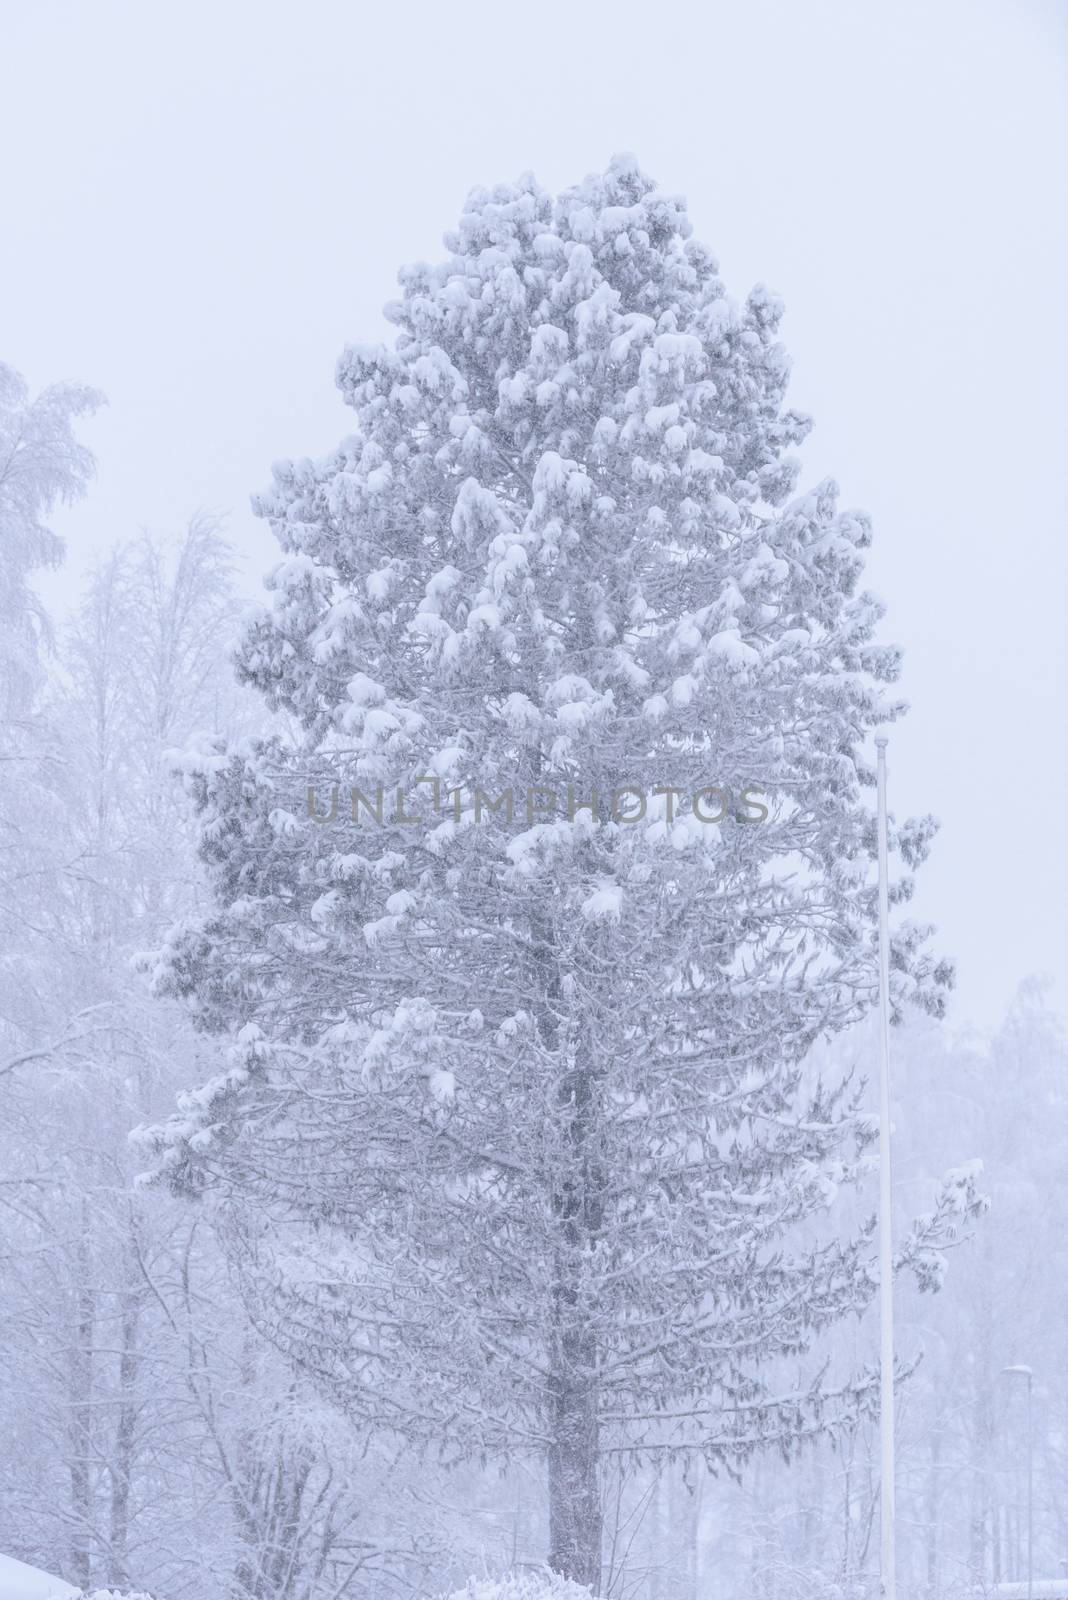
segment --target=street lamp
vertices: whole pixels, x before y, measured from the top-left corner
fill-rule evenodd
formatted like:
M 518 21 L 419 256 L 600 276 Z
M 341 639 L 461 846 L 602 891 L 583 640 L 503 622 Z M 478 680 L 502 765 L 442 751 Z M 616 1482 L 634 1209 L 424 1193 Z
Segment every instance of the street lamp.
M 1033 1371 L 1028 1365 L 1011 1365 L 1001 1369 L 1003 1375 L 1013 1375 L 1026 1377 L 1027 1383 L 1027 1584 L 1027 1592 L 1028 1600 L 1033 1600 L 1033 1438 L 1032 1415 Z
M 880 1434 L 881 1456 L 880 1493 L 880 1600 L 896 1600 L 895 1543 L 896 1496 L 895 1447 L 892 1200 L 889 1033 L 890 1002 L 889 983 L 889 934 L 888 847 L 886 753 L 888 738 L 882 734 L 875 739 L 877 750 L 877 814 L 879 958 L 880 1126 L 879 1273 L 880 1303 Z

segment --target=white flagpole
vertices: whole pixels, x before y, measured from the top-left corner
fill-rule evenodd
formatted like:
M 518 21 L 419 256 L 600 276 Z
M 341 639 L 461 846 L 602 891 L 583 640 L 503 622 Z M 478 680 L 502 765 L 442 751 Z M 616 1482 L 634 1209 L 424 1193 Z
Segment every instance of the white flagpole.
M 886 793 L 886 736 L 877 736 L 878 826 L 880 1042 L 880 1188 L 879 1217 L 880 1311 L 880 1424 L 881 1462 L 880 1571 L 882 1600 L 896 1600 L 895 1551 L 895 1464 L 892 1185 L 890 1142 L 888 864 Z

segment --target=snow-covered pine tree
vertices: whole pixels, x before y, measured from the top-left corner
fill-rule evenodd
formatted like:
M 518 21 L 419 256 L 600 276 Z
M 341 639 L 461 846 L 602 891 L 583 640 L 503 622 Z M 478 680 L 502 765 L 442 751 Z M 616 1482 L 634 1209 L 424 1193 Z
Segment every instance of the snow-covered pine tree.
M 5 730 L 10 719 L 23 723 L 43 675 L 40 645 L 48 635 L 48 623 L 30 579 L 35 571 L 60 564 L 64 544 L 43 520 L 59 504 L 75 500 L 84 492 L 95 466 L 91 454 L 74 433 L 75 420 L 95 409 L 102 397 L 84 385 L 56 383 L 31 400 L 24 378 L 0 360 L 0 537 L 3 541 L 3 559 L 0 563 L 0 712 Z
M 760 1383 L 764 1358 L 801 1351 L 872 1291 L 867 1236 L 799 1244 L 797 1225 L 825 1209 L 869 1135 L 852 1090 L 806 1079 L 809 1045 L 859 1018 L 874 999 L 870 729 L 901 709 L 883 698 L 899 654 L 872 641 L 881 607 L 858 587 L 869 522 L 838 507 L 832 482 L 790 500 L 807 419 L 782 407 L 789 363 L 776 335 L 781 306 L 763 287 L 736 305 L 684 212 L 627 158 L 556 198 L 531 180 L 471 194 L 442 265 L 404 269 L 393 347 L 350 347 L 337 368 L 355 431 L 325 460 L 282 463 L 259 505 L 286 553 L 240 646 L 240 673 L 303 727 L 299 749 L 278 740 L 204 755 L 190 767 L 218 901 L 207 919 L 175 931 L 158 969 L 161 988 L 190 997 L 203 1026 L 235 1034 L 232 1071 L 192 1095 L 159 1140 L 175 1182 L 219 1181 L 254 1202 L 238 1231 L 257 1315 L 356 1418 L 455 1454 L 543 1453 L 548 1465 L 551 1567 L 596 1589 L 600 1572 L 599 1469 L 610 1456 L 695 1449 L 718 1461 L 773 1443 L 787 1449 L 856 1404 L 864 1379 L 832 1395 L 811 1384 L 773 1396 Z M 901 928 L 894 952 L 896 995 L 938 1009 L 949 972 L 922 952 L 923 930 Z M 925 853 L 927 820 L 897 835 L 906 868 Z M 767 796 L 767 820 L 740 799 L 743 787 Z
M 84 385 L 59 383 L 32 397 L 22 376 L 0 360 L 0 993 L 0 1079 L 17 1063 L 40 1061 L 54 1052 L 42 1035 L 50 1022 L 51 996 L 37 981 L 34 961 L 41 959 L 40 971 L 52 970 L 67 862 L 64 856 L 58 795 L 64 769 L 57 733 L 43 706 L 51 631 L 33 581 L 42 569 L 57 566 L 63 558 L 63 542 L 46 523 L 57 506 L 77 500 L 85 491 L 94 469 L 92 454 L 77 438 L 76 423 L 99 404 L 101 397 Z

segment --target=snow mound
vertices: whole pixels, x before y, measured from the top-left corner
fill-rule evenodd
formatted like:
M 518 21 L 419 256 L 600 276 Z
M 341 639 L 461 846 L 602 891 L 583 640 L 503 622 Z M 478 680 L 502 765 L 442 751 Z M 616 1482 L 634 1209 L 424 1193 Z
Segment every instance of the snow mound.
M 500 1579 L 470 1579 L 464 1589 L 455 1592 L 446 1600 L 593 1600 L 591 1590 L 553 1572 L 544 1570 L 529 1572 L 517 1572 Z
M 5 1600 L 75 1600 L 77 1589 L 63 1580 L 0 1553 L 0 1595 Z
M 103 1589 L 88 1591 L 82 1590 L 60 1578 L 0 1553 L 0 1600 L 154 1600 L 148 1593 Z

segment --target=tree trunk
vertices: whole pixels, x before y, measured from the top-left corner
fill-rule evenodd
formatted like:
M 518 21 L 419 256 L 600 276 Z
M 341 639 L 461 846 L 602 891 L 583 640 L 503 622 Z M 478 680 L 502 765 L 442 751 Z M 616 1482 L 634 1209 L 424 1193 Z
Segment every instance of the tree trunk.
M 941 1433 L 936 1431 L 931 1439 L 927 1498 L 926 1523 L 927 1594 L 930 1600 L 937 1600 L 941 1592 L 939 1583 L 941 1518 Z
M 596 1390 L 588 1380 L 590 1347 L 569 1349 L 566 1337 L 561 1343 L 564 1371 L 557 1373 L 552 1406 L 552 1441 L 549 1452 L 550 1568 L 598 1592 L 601 1575 L 602 1513 L 599 1467 L 599 1439 Z
M 550 1525 L 550 1567 L 597 1592 L 600 1586 L 603 1511 L 600 1490 L 598 1351 L 583 1272 L 590 1244 L 600 1230 L 602 1213 L 597 1167 L 591 1159 L 591 1087 L 589 1074 L 579 1069 L 568 1076 L 565 1099 L 567 1165 L 553 1205 L 562 1235 L 557 1252 L 553 1302 L 553 1334 L 551 1360 L 549 1479 Z
M 119 1587 L 129 1587 L 129 1549 L 131 1494 L 135 1465 L 138 1404 L 137 1384 L 140 1370 L 140 1321 L 142 1295 L 135 1277 L 133 1254 L 135 1248 L 134 1223 L 130 1220 L 130 1240 L 124 1264 L 127 1280 L 122 1297 L 121 1330 L 118 1382 L 119 1403 L 114 1442 L 109 1467 L 111 1485 L 110 1530 L 112 1581 Z
M 94 1381 L 95 1299 L 91 1280 L 92 1268 L 89 1245 L 90 1227 L 86 1206 L 83 1200 L 74 1252 L 76 1277 L 75 1314 L 69 1356 L 69 1390 L 70 1570 L 73 1581 L 85 1590 L 91 1588 L 94 1515 L 94 1494 L 91 1470 L 94 1422 Z
M 537 1009 L 541 1042 L 562 1068 L 556 1098 L 560 1134 L 558 1166 L 552 1181 L 551 1208 L 555 1232 L 550 1336 L 548 1408 L 549 1567 L 598 1594 L 601 1581 L 603 1518 L 600 1477 L 598 1350 L 586 1273 L 590 1249 L 603 1228 L 603 1174 L 598 1157 L 598 1111 L 595 1076 L 582 1040 L 571 1026 L 560 1026 L 569 1009 L 562 1002 L 561 974 L 549 918 L 534 916 L 531 933 L 537 946 L 541 999 Z

